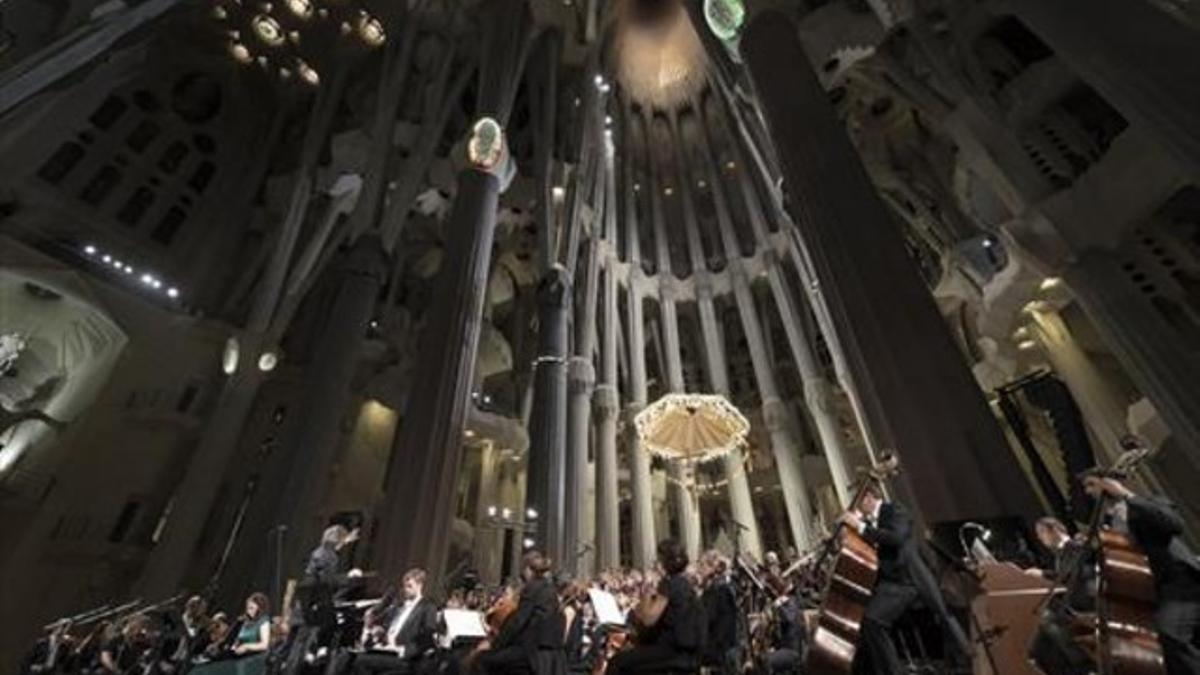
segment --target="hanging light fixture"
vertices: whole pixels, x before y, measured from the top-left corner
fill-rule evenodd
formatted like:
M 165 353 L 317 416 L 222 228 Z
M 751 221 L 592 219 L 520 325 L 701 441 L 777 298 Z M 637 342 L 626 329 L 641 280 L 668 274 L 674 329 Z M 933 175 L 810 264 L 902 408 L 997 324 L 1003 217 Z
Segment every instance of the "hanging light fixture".
M 359 18 L 357 26 L 357 31 L 361 39 L 368 45 L 372 47 L 377 47 L 383 44 L 386 39 L 386 34 L 381 22 L 376 18 L 365 14 Z
M 258 38 L 268 45 L 273 46 L 278 46 L 284 42 L 284 33 L 278 22 L 270 16 L 259 14 L 252 21 L 252 25 Z

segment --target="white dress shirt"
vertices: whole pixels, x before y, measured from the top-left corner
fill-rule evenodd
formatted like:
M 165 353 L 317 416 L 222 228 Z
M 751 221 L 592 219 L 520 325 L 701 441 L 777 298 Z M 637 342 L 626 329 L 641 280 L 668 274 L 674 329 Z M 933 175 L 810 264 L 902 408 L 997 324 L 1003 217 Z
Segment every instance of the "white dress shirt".
M 406 600 L 401 610 L 391 624 L 387 633 L 387 645 L 397 649 L 402 657 L 403 655 L 403 645 L 396 645 L 396 639 L 410 616 L 416 605 L 420 601 L 421 596 L 412 599 Z

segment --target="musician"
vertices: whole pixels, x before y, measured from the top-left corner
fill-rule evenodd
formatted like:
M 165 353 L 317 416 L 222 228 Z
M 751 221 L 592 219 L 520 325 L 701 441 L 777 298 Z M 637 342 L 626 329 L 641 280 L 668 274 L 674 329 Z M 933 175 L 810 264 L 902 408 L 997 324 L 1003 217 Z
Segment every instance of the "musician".
M 563 650 L 566 672 L 587 672 L 585 647 L 586 621 L 586 606 L 589 601 L 586 586 L 576 581 L 564 581 L 559 584 L 559 600 L 563 622 Z
M 845 525 L 856 529 L 864 539 L 876 548 L 878 555 L 877 581 L 870 600 L 866 606 L 862 629 L 862 643 L 855 656 L 855 671 L 891 675 L 903 672 L 903 667 L 890 636 L 891 629 L 895 622 L 920 602 L 932 609 L 962 655 L 969 654 L 970 648 L 961 628 L 949 612 L 936 581 L 921 557 L 913 528 L 913 520 L 907 509 L 898 502 L 885 502 L 881 486 L 871 483 L 865 487 L 857 509 L 848 511 L 841 518 Z
M 1092 659 L 1073 638 L 1071 630 L 1072 617 L 1077 614 L 1094 612 L 1097 583 L 1094 554 L 1085 541 L 1071 537 L 1064 523 L 1054 517 L 1043 517 L 1036 522 L 1035 531 L 1038 541 L 1054 556 L 1051 569 L 1029 568 L 1030 573 L 1067 586 L 1066 594 L 1051 599 L 1043 612 L 1029 650 L 1030 657 L 1044 673 L 1056 675 L 1086 675 L 1093 670 Z
M 1182 539 L 1183 521 L 1171 503 L 1165 499 L 1138 495 L 1120 481 L 1097 471 L 1088 471 L 1081 477 L 1085 491 L 1094 498 L 1106 496 L 1111 498 L 1108 514 L 1109 523 L 1115 529 L 1125 532 L 1146 555 L 1154 577 L 1158 602 L 1155 620 L 1169 675 L 1200 675 L 1200 562 Z
M 142 658 L 151 646 L 148 637 L 149 621 L 145 615 L 138 614 L 127 619 L 124 625 L 115 636 L 109 636 L 99 650 L 99 659 L 100 672 L 109 675 L 123 675 L 129 672 L 142 661 Z
M 804 601 L 797 586 L 793 585 L 786 594 L 774 601 L 774 605 L 776 621 L 773 647 L 763 658 L 763 670 L 768 673 L 797 673 L 802 663 L 806 639 L 806 630 L 803 613 Z
M 70 619 L 63 619 L 54 623 L 46 637 L 37 641 L 32 649 L 25 657 L 22 664 L 21 672 L 26 675 L 49 675 L 53 673 L 64 672 L 69 668 L 69 662 L 74 646 L 74 642 L 69 634 L 73 624 Z
M 270 631 L 271 621 L 269 613 L 269 601 L 266 595 L 260 592 L 255 592 L 246 599 L 244 613 L 240 620 L 241 624 L 232 648 L 233 654 L 239 656 L 248 656 L 266 652 L 270 646 Z
M 413 672 L 419 660 L 435 646 L 435 634 L 438 628 L 437 607 L 423 594 L 426 574 L 420 567 L 406 571 L 400 581 L 401 601 L 394 601 L 394 594 L 384 599 L 379 610 L 372 608 L 371 622 L 375 629 L 367 631 L 363 646 L 371 651 L 392 653 L 360 653 L 354 660 L 353 672 L 357 675 L 371 675 L 377 672 Z
M 509 675 L 531 673 L 541 675 L 554 665 L 556 651 L 561 665 L 563 625 L 561 620 L 556 587 L 549 577 L 551 567 L 549 559 L 538 550 L 530 550 L 524 555 L 522 575 L 524 582 L 515 612 L 503 625 L 494 641 L 485 641 L 478 663 L 479 668 L 490 675 Z
M 298 672 L 305 657 L 320 640 L 322 628 L 331 628 L 334 622 L 333 602 L 337 594 L 362 578 L 362 571 L 354 567 L 344 574 L 340 572 L 342 564 L 341 551 L 358 540 L 360 530 L 348 528 L 340 524 L 334 524 L 324 530 L 320 543 L 310 553 L 306 563 L 303 579 L 296 587 L 296 597 L 292 605 L 291 622 L 283 651 L 287 654 L 283 671 L 290 675 Z
M 704 588 L 701 599 L 707 620 L 707 636 L 703 657 L 704 664 L 721 675 L 731 675 L 739 669 L 739 615 L 736 593 L 729 575 L 729 564 L 717 551 L 709 551 L 702 558 L 700 567 L 705 575 Z
M 186 600 L 182 614 L 182 625 L 176 650 L 174 654 L 174 660 L 181 663 L 189 661 L 205 652 L 210 640 L 209 619 L 207 612 L 208 607 L 206 599 L 198 595 L 193 595 Z
M 658 564 L 663 576 L 657 587 L 657 597 L 665 599 L 665 604 L 651 603 L 647 611 L 639 612 L 637 646 L 616 655 L 609 663 L 609 671 L 615 675 L 695 670 L 699 665 L 700 652 L 705 640 L 706 622 L 701 604 L 686 576 L 689 559 L 680 543 L 672 538 L 660 542 L 657 548 Z

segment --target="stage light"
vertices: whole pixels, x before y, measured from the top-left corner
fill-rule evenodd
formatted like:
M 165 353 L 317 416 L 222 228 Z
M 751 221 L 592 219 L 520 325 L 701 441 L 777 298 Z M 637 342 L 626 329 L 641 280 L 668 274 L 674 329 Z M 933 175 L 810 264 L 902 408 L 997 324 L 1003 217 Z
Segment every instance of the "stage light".
M 524 548 L 529 549 L 534 547 L 535 543 L 532 538 L 527 537 L 523 539 L 523 544 Z
M 173 287 L 169 287 L 166 292 L 169 298 L 178 298 L 179 294 L 178 288 Z
M 555 185 L 551 190 L 553 199 L 560 201 L 564 199 L 566 193 L 564 187 Z
M 92 245 L 88 245 L 84 247 L 84 251 L 88 256 L 94 255 L 97 251 L 96 247 Z
M 497 507 L 493 505 L 487 507 L 487 515 L 490 517 L 495 517 L 497 514 Z
M 502 518 L 507 520 L 507 519 L 511 518 L 512 512 L 508 507 L 502 508 L 501 514 Z
M 476 434 L 473 430 L 468 429 L 464 431 L 464 436 L 469 439 L 473 438 L 477 435 Z
M 526 510 L 526 515 L 527 519 L 534 520 L 538 519 L 538 512 L 533 508 L 531 507 Z
M 111 263 L 112 259 L 113 258 L 109 255 L 105 255 L 102 257 L 102 261 L 107 264 Z

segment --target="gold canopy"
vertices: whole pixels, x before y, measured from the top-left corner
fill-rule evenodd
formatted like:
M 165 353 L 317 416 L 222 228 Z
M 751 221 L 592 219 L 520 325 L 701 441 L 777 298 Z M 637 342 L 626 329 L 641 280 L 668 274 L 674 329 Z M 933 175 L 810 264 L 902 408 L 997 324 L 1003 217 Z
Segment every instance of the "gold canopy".
M 663 458 L 692 462 L 702 462 L 723 456 L 743 445 L 749 430 L 749 423 L 736 407 L 721 395 L 668 394 L 646 408 L 634 420 L 641 443 L 646 450 Z

